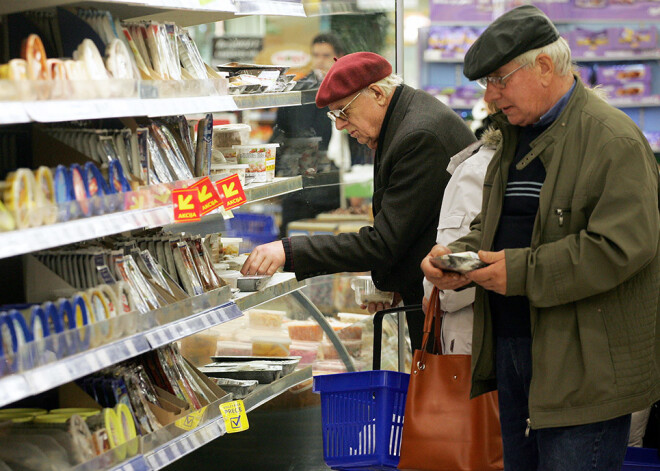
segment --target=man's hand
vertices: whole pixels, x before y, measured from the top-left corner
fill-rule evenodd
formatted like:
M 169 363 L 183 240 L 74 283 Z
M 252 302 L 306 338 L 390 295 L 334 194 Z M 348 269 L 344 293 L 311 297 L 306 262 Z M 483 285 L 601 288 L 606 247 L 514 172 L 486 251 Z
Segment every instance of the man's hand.
M 240 271 L 242 275 L 273 275 L 278 269 L 284 265 L 286 259 L 282 241 L 273 242 L 258 246 L 250 254 Z
M 394 294 L 392 303 L 376 303 L 372 302 L 367 305 L 362 304 L 360 309 L 367 309 L 369 313 L 373 314 L 377 312 L 382 310 L 392 308 L 390 307 L 396 306 L 400 303 L 402 299 L 399 293 L 395 292 Z
M 481 269 L 473 270 L 465 275 L 469 280 L 473 281 L 481 286 L 485 289 L 495 292 L 502 295 L 506 295 L 507 276 L 506 269 L 505 254 L 504 250 L 498 252 L 480 251 L 478 253 L 480 259 L 490 266 Z
M 431 259 L 451 252 L 447 247 L 440 245 L 435 245 L 428 255 L 423 259 L 420 266 L 426 278 L 435 286 L 442 290 L 454 290 L 462 287 L 470 283 L 470 280 L 464 276 L 456 272 L 444 271 L 431 264 Z

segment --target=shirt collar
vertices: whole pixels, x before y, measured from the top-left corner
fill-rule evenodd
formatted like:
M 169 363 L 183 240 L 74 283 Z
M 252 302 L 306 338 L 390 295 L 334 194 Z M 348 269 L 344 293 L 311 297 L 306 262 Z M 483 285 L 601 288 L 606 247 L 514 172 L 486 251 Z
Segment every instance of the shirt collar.
M 568 102 L 577 82 L 574 80 L 573 84 L 569 90 L 558 101 L 549 111 L 542 115 L 538 122 L 534 123 L 531 127 L 546 127 L 550 125 L 561 113 L 565 107 Z

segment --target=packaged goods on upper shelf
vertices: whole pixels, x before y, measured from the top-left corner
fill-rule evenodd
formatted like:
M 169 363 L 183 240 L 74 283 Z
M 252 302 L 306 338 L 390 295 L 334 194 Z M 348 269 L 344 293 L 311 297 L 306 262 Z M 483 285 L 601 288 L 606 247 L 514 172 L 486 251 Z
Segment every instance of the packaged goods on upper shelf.
M 208 175 L 210 143 L 213 138 L 213 127 L 209 125 L 200 132 L 199 141 L 208 141 L 209 146 L 194 143 L 190 131 L 190 123 L 183 115 L 156 119 L 139 118 L 135 129 L 103 129 L 63 127 L 59 125 L 43 126 L 39 128 L 39 136 L 45 145 L 54 145 L 58 152 L 63 153 L 69 149 L 62 148 L 62 144 L 72 148 L 103 168 L 109 167 L 108 172 L 120 180 L 114 179 L 106 185 L 99 177 L 100 173 L 95 171 L 91 174 L 100 184 L 95 187 L 96 192 L 105 192 L 106 186 L 110 193 L 114 193 L 113 187 L 120 191 L 136 190 L 152 192 L 154 196 L 140 199 L 137 194 L 135 200 L 145 204 L 160 206 L 171 202 L 171 189 L 188 186 L 193 183 L 192 179 Z M 212 123 L 212 114 L 203 119 L 204 123 Z M 150 189 L 144 189 L 145 185 L 151 185 Z
M 480 35 L 485 28 L 469 27 L 458 27 L 430 26 L 427 43 L 428 49 L 440 51 L 443 58 L 450 57 L 460 58 L 464 56 L 467 51 Z
M 261 93 L 284 92 L 292 90 L 296 83 L 293 79 L 295 75 L 286 73 L 290 67 L 281 65 L 269 65 L 247 64 L 233 62 L 217 66 L 218 70 L 228 74 L 230 86 L 230 94 L 233 87 L 236 93 L 240 86 L 240 93 L 248 94 L 255 93 Z
M 6 180 L 0 184 L 2 190 L 1 197 L 4 204 L 0 205 L 1 224 L 0 230 L 22 229 L 112 212 L 125 209 L 125 197 L 122 193 L 130 191 L 130 186 L 124 175 L 123 167 L 119 161 L 113 161 L 107 170 L 109 181 L 103 176 L 103 172 L 93 162 L 87 162 L 84 167 L 73 163 L 69 168 L 61 165 L 54 169 L 44 166 L 39 167 L 35 172 L 29 169 L 21 168 L 9 173 Z
M 0 79 L 8 79 L 0 82 L 0 100 L 69 99 L 136 97 L 150 98 L 176 96 L 202 96 L 227 94 L 228 81 L 203 61 L 195 44 L 187 31 L 172 23 L 146 22 L 115 22 L 109 12 L 95 10 L 77 9 L 77 18 L 63 11 L 43 16 L 39 24 L 44 28 L 43 37 L 50 41 L 46 49 L 40 36 L 34 33 L 24 39 L 21 50 L 21 58 L 15 58 L 0 66 Z M 66 16 L 66 21 L 86 23 L 93 28 L 92 38 L 84 38 L 72 54 L 73 58 L 47 58 L 46 50 L 63 50 L 68 44 L 67 30 L 57 28 L 63 36 L 56 45 L 49 30 L 58 23 L 60 15 Z M 181 82 L 177 86 L 160 82 Z

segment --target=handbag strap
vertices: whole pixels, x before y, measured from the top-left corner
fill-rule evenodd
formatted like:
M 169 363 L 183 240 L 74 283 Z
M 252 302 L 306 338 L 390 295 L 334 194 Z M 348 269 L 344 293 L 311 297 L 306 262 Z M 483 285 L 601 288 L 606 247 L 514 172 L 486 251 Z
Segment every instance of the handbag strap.
M 427 311 L 425 315 L 421 354 L 420 359 L 417 364 L 417 368 L 421 369 L 425 368 L 424 358 L 427 353 L 438 354 L 442 354 L 441 343 L 441 332 L 443 311 L 440 308 L 439 289 L 434 286 Z M 429 340 L 433 329 L 433 342 L 431 345 L 431 352 L 429 352 Z

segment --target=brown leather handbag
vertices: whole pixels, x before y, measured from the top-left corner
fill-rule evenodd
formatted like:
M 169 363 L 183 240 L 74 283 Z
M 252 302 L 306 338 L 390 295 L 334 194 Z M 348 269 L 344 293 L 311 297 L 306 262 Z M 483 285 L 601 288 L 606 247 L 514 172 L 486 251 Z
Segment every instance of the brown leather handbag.
M 406 403 L 399 466 L 401 470 L 449 471 L 487 471 L 503 469 L 503 455 L 497 395 L 496 391 L 470 399 L 471 377 L 471 355 L 443 355 L 440 346 L 442 314 L 436 287 L 433 292 L 425 320 L 422 350 L 415 350 Z

